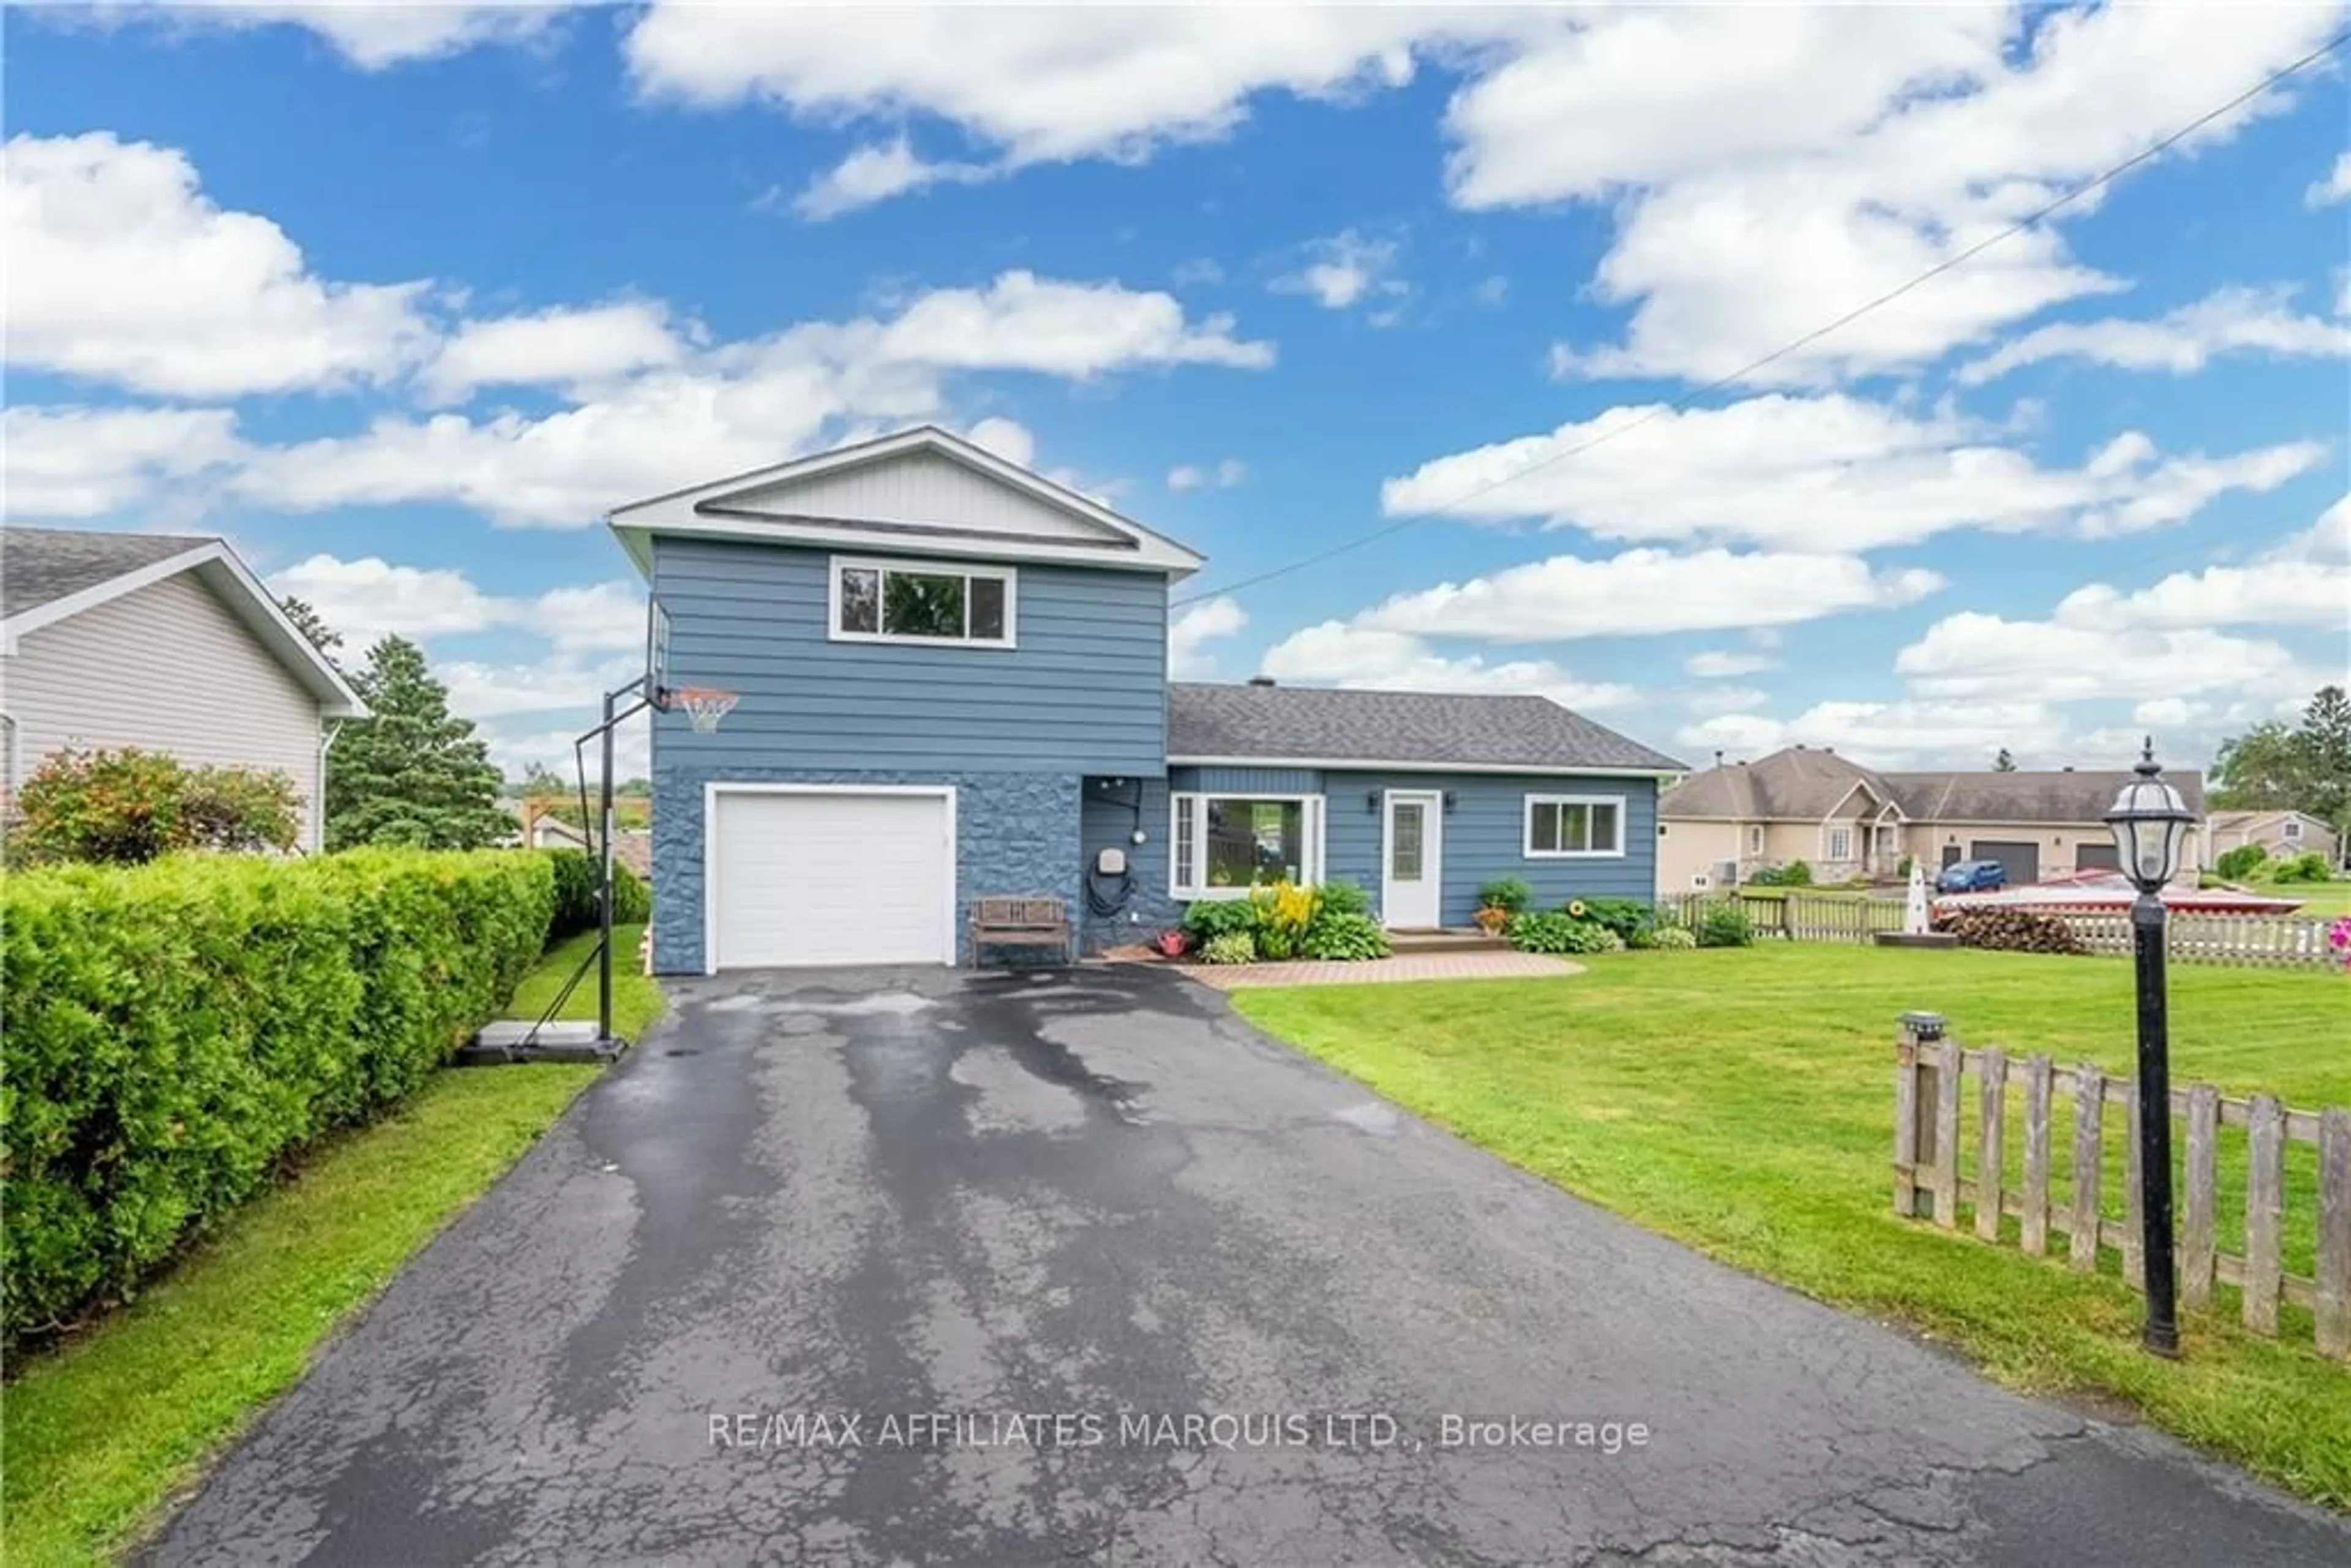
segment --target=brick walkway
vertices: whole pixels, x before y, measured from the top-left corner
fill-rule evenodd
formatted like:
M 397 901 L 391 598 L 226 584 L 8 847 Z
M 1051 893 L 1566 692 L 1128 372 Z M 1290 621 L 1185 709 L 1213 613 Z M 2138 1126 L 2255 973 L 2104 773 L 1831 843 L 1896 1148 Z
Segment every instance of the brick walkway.
M 1545 977 L 1561 977 L 1582 973 L 1582 966 L 1556 956 L 1508 951 L 1493 953 L 1462 952 L 1406 955 L 1361 962 L 1299 961 L 1218 967 L 1200 965 L 1182 966 L 1181 972 L 1200 983 L 1222 990 L 1263 987 L 1379 984 L 1415 981 Z

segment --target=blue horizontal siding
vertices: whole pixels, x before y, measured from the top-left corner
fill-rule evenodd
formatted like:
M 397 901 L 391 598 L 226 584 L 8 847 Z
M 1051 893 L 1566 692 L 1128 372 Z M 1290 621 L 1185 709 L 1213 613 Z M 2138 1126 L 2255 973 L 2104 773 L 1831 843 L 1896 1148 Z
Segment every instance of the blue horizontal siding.
M 1081 915 L 1085 946 L 1090 952 L 1124 942 L 1146 941 L 1180 919 L 1181 906 L 1169 897 L 1168 785 L 1163 778 L 1122 780 L 1114 791 L 1101 779 L 1086 779 L 1082 799 L 1081 880 L 1088 894 Z M 1130 872 L 1126 883 L 1092 874 L 1100 851 L 1114 847 L 1125 852 Z M 1135 845 L 1132 834 L 1140 828 L 1145 842 Z M 1098 897 L 1105 907 L 1092 907 Z
M 1322 789 L 1322 775 L 1319 770 L 1270 768 L 1225 768 L 1183 767 L 1171 770 L 1171 787 L 1177 791 L 1271 795 L 1320 793 Z
M 1025 563 L 1017 567 L 1014 649 L 840 643 L 828 635 L 829 551 L 763 543 L 656 538 L 653 584 L 671 620 L 671 682 L 734 689 L 739 704 L 716 734 L 695 735 L 681 713 L 654 716 L 654 768 L 741 774 L 744 769 L 1020 771 L 1165 776 L 1166 582 L 1155 574 Z
M 1367 796 L 1390 789 L 1450 790 L 1454 803 L 1442 818 L 1441 919 L 1446 925 L 1470 925 L 1482 883 L 1516 875 L 1535 889 L 1538 904 L 1552 907 L 1572 898 L 1595 896 L 1655 897 L 1656 785 L 1649 779 L 1541 776 L 1358 773 L 1332 770 L 1325 775 L 1325 879 L 1347 879 L 1363 884 L 1377 907 L 1381 894 L 1383 812 L 1366 805 Z M 1622 796 L 1625 803 L 1625 853 L 1622 858 L 1529 859 L 1523 852 L 1524 800 L 1529 793 Z

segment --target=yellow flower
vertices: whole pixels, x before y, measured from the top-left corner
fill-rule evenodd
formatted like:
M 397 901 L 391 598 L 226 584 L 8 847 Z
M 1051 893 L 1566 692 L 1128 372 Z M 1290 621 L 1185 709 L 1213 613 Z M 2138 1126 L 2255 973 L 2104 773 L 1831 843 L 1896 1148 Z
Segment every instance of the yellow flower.
M 1568 904 L 1566 912 L 1571 917 L 1580 919 L 1584 917 L 1588 912 L 1586 906 L 1582 900 L 1573 900 Z

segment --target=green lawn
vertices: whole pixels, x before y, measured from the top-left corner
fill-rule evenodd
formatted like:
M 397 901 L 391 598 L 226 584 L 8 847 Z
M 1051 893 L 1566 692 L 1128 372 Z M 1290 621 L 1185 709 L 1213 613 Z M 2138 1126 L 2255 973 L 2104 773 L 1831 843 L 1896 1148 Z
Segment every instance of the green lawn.
M 2107 1270 L 2093 1277 L 1892 1215 L 1890 1166 L 1895 1017 L 1907 1008 L 1945 1011 L 1964 1043 L 2129 1069 L 2133 1019 L 2131 967 L 2115 960 L 1776 944 L 1747 950 L 1603 955 L 1573 979 L 1242 990 L 1232 1003 L 1252 1020 L 1517 1165 L 1716 1256 L 1837 1304 L 1892 1318 L 1966 1350 L 2001 1381 L 2026 1390 L 2094 1392 L 2131 1401 L 2155 1423 L 2333 1507 L 2351 1507 L 2351 1369 L 2314 1354 L 2307 1313 L 2288 1307 L 2276 1342 L 2235 1328 L 2233 1291 L 2216 1291 L 2216 1311 L 2187 1323 L 2188 1358 L 2168 1364 L 2137 1348 L 2141 1301 Z M 2299 1108 L 2351 1103 L 2351 980 L 2335 974 L 2180 966 L 2171 970 L 2175 1082 L 2214 1082 L 2232 1094 L 2268 1089 Z M 2288 1261 L 2308 1270 L 2312 1163 L 2301 1156 L 2289 1170 L 2288 1224 L 2303 1233 Z M 2070 1116 L 2059 1117 L 2053 1164 L 2069 1166 Z M 2119 1152 L 2106 1185 L 2119 1214 Z
M 2262 883 L 2254 885 L 2254 891 L 2270 895 L 2302 900 L 2302 908 L 2295 914 L 2310 915 L 2351 915 L 2351 881 L 2337 881 L 2325 883 Z
M 72 1341 L 13 1364 L 5 1391 L 0 1500 L 11 1567 L 107 1562 L 166 1498 L 183 1486 L 266 1406 L 299 1378 L 323 1339 L 521 1155 L 597 1072 L 591 1066 L 534 1065 L 443 1071 L 392 1117 L 329 1141 L 308 1156 L 295 1178 L 251 1203 L 130 1303 Z M 636 926 L 622 928 L 615 994 L 616 1026 L 633 1039 L 661 1009 L 659 991 L 635 970 Z M 561 944 L 527 977 L 509 1014 L 535 1016 L 593 938 Z M 595 997 L 591 974 L 563 1015 L 593 1018 Z
M 614 1031 L 632 1042 L 662 1011 L 663 1000 L 656 982 L 643 974 L 638 947 L 645 926 L 639 923 L 614 926 Z M 535 1019 L 593 949 L 597 933 L 590 931 L 573 936 L 551 949 L 517 988 L 505 1016 Z M 594 1020 L 597 1010 L 597 977 L 592 967 L 581 978 L 558 1017 L 564 1019 Z

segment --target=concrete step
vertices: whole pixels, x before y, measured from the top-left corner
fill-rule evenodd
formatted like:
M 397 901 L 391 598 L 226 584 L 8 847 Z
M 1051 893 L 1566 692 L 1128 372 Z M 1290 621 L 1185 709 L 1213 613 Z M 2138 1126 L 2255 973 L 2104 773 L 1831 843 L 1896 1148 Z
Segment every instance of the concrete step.
M 1393 950 L 1398 955 L 1449 952 L 1485 952 L 1508 951 L 1508 946 L 1499 937 L 1489 937 L 1476 927 L 1416 930 L 1391 930 L 1388 934 Z

